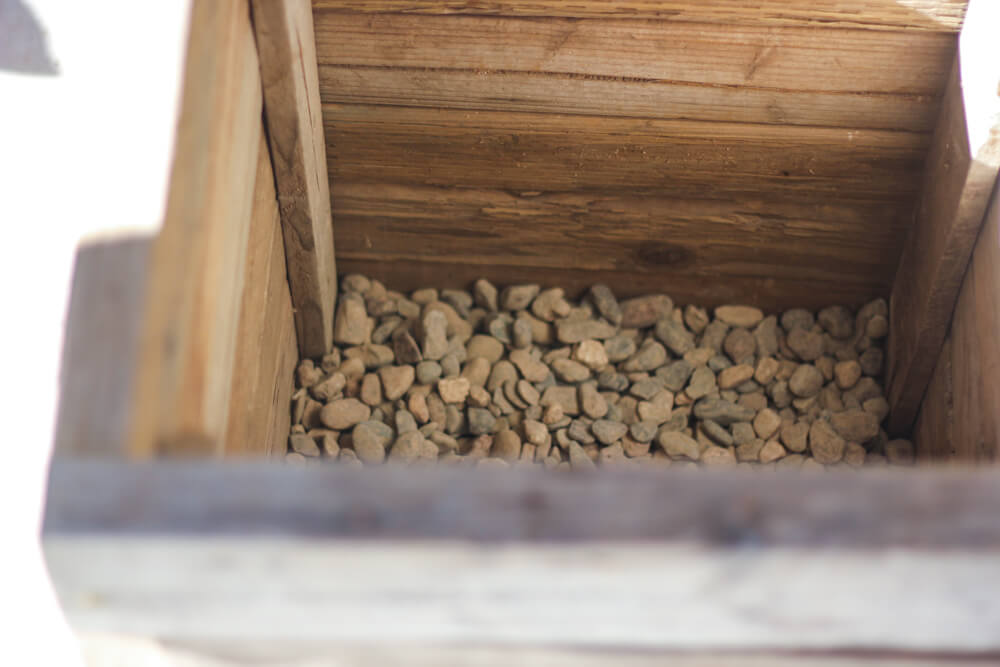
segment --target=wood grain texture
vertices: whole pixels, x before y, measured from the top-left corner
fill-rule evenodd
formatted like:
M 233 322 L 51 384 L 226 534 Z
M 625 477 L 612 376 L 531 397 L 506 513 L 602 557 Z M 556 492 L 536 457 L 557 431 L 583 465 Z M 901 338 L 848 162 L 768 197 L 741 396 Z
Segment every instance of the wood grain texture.
M 780 191 L 782 196 L 804 195 L 805 200 L 831 194 L 842 198 L 895 199 L 915 192 L 928 137 L 914 133 L 635 119 L 330 104 L 324 106 L 331 180 L 338 180 L 532 191 L 610 191 L 653 192 L 663 196 L 723 196 Z
M 955 452 L 953 438 L 953 400 L 954 396 L 953 387 L 952 347 L 950 339 L 946 339 L 944 343 L 921 406 L 913 431 L 913 441 L 916 447 L 918 460 L 926 462 L 944 462 L 955 459 Z
M 225 456 L 265 456 L 283 452 L 290 424 L 290 399 L 297 348 L 278 208 L 268 146 L 262 134 L 258 160 L 254 200 L 247 246 L 247 255 L 228 418 L 224 447 Z
M 129 632 L 197 643 L 252 637 L 259 641 L 412 641 L 686 650 L 854 650 L 979 653 L 1000 651 L 1000 605 L 983 583 L 1000 577 L 1000 485 L 995 471 L 878 471 L 805 474 L 622 471 L 590 475 L 556 475 L 525 471 L 498 474 L 464 470 L 344 470 L 332 465 L 303 469 L 272 465 L 186 463 L 142 465 L 57 461 L 52 470 L 43 541 L 50 571 L 69 618 L 79 630 Z
M 884 261 L 901 243 L 906 226 L 905 203 L 858 202 L 792 203 L 746 198 L 739 202 L 593 193 L 536 193 L 525 195 L 499 190 L 361 184 L 338 181 L 333 187 L 342 270 L 375 276 L 393 288 L 407 290 L 426 284 L 466 287 L 482 274 L 501 284 L 527 279 L 578 289 L 590 287 L 597 272 L 623 295 L 665 290 L 682 302 L 712 304 L 745 299 L 773 311 L 801 305 L 824 306 L 832 299 L 854 305 L 887 292 L 892 279 L 892 264 Z
M 225 430 L 250 216 L 261 129 L 261 99 L 260 76 L 247 4 L 242 0 L 198 1 L 193 2 L 182 98 L 165 219 L 153 250 L 130 433 L 130 450 L 134 455 L 173 454 L 205 454 L 218 451 Z
M 579 0 L 569 3 L 558 0 L 434 0 L 430 1 L 398 0 L 312 0 L 317 13 L 324 10 L 375 13 L 466 14 L 537 17 L 546 16 L 668 19 L 672 21 L 714 22 L 765 25 L 801 25 L 825 27 L 856 27 L 886 30 L 925 30 L 957 32 L 961 26 L 968 0 L 709 0 Z
M 266 120 L 283 227 L 289 278 L 301 356 L 318 357 L 329 351 L 332 342 L 336 284 L 336 270 L 322 115 L 319 96 L 311 7 L 308 0 L 253 0 L 254 27 L 259 51 Z
M 470 16 L 348 15 L 321 13 L 316 18 L 317 54 L 321 68 L 321 92 L 324 102 L 372 102 L 413 105 L 670 118 L 930 131 L 954 51 L 954 35 L 935 33 L 880 33 L 864 30 L 825 31 L 813 29 L 678 23 L 655 21 L 548 19 L 544 21 Z
M 888 424 L 892 432 L 904 432 L 912 424 L 946 334 L 958 294 L 1000 166 L 1000 60 L 995 57 L 995 26 L 1000 18 L 1000 7 L 988 0 L 970 2 L 968 25 L 960 37 L 959 53 L 952 70 L 930 152 L 915 221 L 909 233 L 898 268 L 891 301 L 891 335 L 888 351 L 888 396 L 892 410 Z

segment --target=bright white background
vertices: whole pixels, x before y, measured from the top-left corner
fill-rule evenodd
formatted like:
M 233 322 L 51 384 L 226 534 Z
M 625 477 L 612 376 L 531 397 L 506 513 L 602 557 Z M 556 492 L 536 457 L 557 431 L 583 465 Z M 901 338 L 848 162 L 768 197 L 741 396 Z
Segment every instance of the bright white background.
M 59 356 L 76 243 L 93 235 L 155 229 L 161 222 L 182 63 L 189 0 L 138 1 L 134 0 L 0 0 L 0 321 L 0 445 L 7 453 L 0 467 L 0 665 L 81 665 L 78 648 L 57 606 L 40 555 L 38 535 L 56 405 Z M 26 9 L 43 29 L 48 55 L 56 64 L 59 74 L 44 76 L 13 73 L 2 65 L 31 36 L 23 21 Z

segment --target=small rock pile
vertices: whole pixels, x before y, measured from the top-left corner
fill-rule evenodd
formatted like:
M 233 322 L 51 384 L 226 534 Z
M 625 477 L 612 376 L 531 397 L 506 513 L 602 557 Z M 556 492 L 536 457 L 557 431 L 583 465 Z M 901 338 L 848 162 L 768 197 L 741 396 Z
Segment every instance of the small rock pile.
M 619 301 L 607 286 L 595 284 L 580 302 L 570 302 L 562 289 L 518 284 L 500 291 L 485 279 L 476 282 L 472 291 L 419 289 L 405 296 L 359 274 L 342 278 L 334 332 L 336 348 L 320 360 L 303 360 L 297 368 L 288 461 L 335 460 L 353 465 L 450 463 L 502 468 L 520 464 L 577 469 L 622 465 L 786 467 L 912 463 L 915 449 L 907 440 L 890 440 L 880 426 L 889 409 L 880 386 L 889 308 L 881 298 L 854 312 L 836 305 L 815 313 L 797 308 L 769 317 L 753 306 L 727 305 L 709 311 L 695 306 L 677 307 L 668 295 L 656 294 Z

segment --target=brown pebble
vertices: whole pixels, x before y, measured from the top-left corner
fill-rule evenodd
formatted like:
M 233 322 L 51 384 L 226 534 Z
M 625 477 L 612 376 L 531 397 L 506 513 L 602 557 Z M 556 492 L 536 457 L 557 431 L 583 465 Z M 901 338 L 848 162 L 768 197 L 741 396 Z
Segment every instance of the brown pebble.
M 596 468 L 594 462 L 580 444 L 574 441 L 570 441 L 568 448 L 568 452 L 570 465 L 573 470 L 592 470 Z
M 706 466 L 711 467 L 719 467 L 732 466 L 737 463 L 735 453 L 732 448 L 716 446 L 708 446 L 701 455 L 701 463 Z
M 756 349 L 756 341 L 751 333 L 747 330 L 743 328 L 733 328 L 726 336 L 723 344 L 723 348 L 729 358 L 735 364 L 740 364 L 748 362 L 752 359 Z
M 784 447 L 776 440 L 768 440 L 759 452 L 759 459 L 761 463 L 773 463 L 784 457 L 787 453 Z
M 535 284 L 509 286 L 501 292 L 499 302 L 501 309 L 511 311 L 523 310 L 529 306 L 531 302 L 540 292 L 540 286 Z
M 807 437 L 809 430 L 809 424 L 802 422 L 784 422 L 780 430 L 780 441 L 791 451 L 800 453 L 805 451 L 807 442 Z
M 849 466 L 857 468 L 865 464 L 866 452 L 863 446 L 855 442 L 848 442 L 845 448 L 843 460 Z
M 360 398 L 366 404 L 372 407 L 379 405 L 382 401 L 382 391 L 381 382 L 377 374 L 366 374 L 362 381 L 360 391 Z
M 617 332 L 616 327 L 602 320 L 587 319 L 583 320 L 574 320 L 564 319 L 556 322 L 556 334 L 559 341 L 568 344 L 577 343 L 589 339 L 605 339 L 613 337 Z
M 834 373 L 837 385 L 840 389 L 844 390 L 852 388 L 858 381 L 862 375 L 861 366 L 857 361 L 851 360 L 838 362 L 834 369 Z
M 685 457 L 691 460 L 698 460 L 701 455 L 701 450 L 697 442 L 689 436 L 679 431 L 671 431 L 661 430 L 657 437 L 656 441 L 667 454 L 672 457 Z
M 846 442 L 826 420 L 819 419 L 814 422 L 809 431 L 809 447 L 815 459 L 820 463 L 827 465 L 836 463 L 842 459 L 846 446 Z
M 815 366 L 808 364 L 801 364 L 792 375 L 788 382 L 788 387 L 790 391 L 798 397 L 807 398 L 817 395 L 822 387 L 823 383 L 823 377 L 821 373 Z
M 289 438 L 289 445 L 293 451 L 304 456 L 312 457 L 316 457 L 320 455 L 320 450 L 314 438 L 304 434 L 292 434 Z
M 857 442 L 865 442 L 877 436 L 879 431 L 879 421 L 873 414 L 857 409 L 853 409 L 831 415 L 830 424 L 840 436 L 847 440 Z
M 736 327 L 753 328 L 763 319 L 764 315 L 762 311 L 755 307 L 734 305 L 719 306 L 714 310 L 716 318 L 731 326 Z
M 595 340 L 584 340 L 577 345 L 573 352 L 573 359 L 593 370 L 599 370 L 608 365 L 609 361 L 604 345 Z
M 778 414 L 770 409 L 762 409 L 755 417 L 752 423 L 755 432 L 760 439 L 768 440 L 776 433 L 781 426 L 782 422 Z
M 824 348 L 823 337 L 821 333 L 812 329 L 796 328 L 789 333 L 786 339 L 788 347 L 802 360 L 808 362 L 814 361 L 822 356 Z
M 551 363 L 552 370 L 558 378 L 564 382 L 571 383 L 578 383 L 587 379 L 591 376 L 591 372 L 589 368 L 580 362 L 569 359 L 556 359 Z
M 408 411 L 414 416 L 418 423 L 423 424 L 427 424 L 430 420 L 430 414 L 426 396 L 422 393 L 412 393 L 409 397 L 407 404 Z
M 439 380 L 437 384 L 438 393 L 446 404 L 453 403 L 463 403 L 466 399 L 470 392 L 471 385 L 468 379 L 463 377 L 447 378 Z
M 596 419 L 603 417 L 608 412 L 608 407 L 607 403 L 597 390 L 595 385 L 591 383 L 587 383 L 579 386 L 579 402 L 582 412 L 589 417 Z
M 339 344 L 346 345 L 359 345 L 368 341 L 371 331 L 371 321 L 368 316 L 366 306 L 363 300 L 355 297 L 344 296 L 339 299 L 335 318 L 334 333 L 334 341 Z
M 663 295 L 649 295 L 630 299 L 620 302 L 622 317 L 620 326 L 625 329 L 633 328 L 637 329 L 651 327 L 659 320 L 670 315 L 673 309 L 673 303 L 669 296 Z
M 517 433 L 509 429 L 505 429 L 495 434 L 491 455 L 498 458 L 511 462 L 516 460 L 520 457 L 521 449 L 521 441 Z
M 754 368 L 746 364 L 740 364 L 725 369 L 720 372 L 718 376 L 718 386 L 722 389 L 732 389 L 744 383 L 752 378 L 754 374 Z
M 516 389 L 518 396 L 529 406 L 533 406 L 538 404 L 540 399 L 540 392 L 526 380 L 522 379 L 517 382 Z
M 381 368 L 377 371 L 382 384 L 382 387 L 386 400 L 393 401 L 403 396 L 406 392 L 413 384 L 415 380 L 415 370 L 413 366 L 405 365 L 407 366 L 386 366 Z
M 346 398 L 333 401 L 322 408 L 320 415 L 321 422 L 329 428 L 336 430 L 346 430 L 369 418 L 371 412 L 371 408 L 355 398 Z
M 545 364 L 531 356 L 529 352 L 525 350 L 514 350 L 509 355 L 509 359 L 520 372 L 522 376 L 530 382 L 541 382 L 549 375 L 549 369 Z

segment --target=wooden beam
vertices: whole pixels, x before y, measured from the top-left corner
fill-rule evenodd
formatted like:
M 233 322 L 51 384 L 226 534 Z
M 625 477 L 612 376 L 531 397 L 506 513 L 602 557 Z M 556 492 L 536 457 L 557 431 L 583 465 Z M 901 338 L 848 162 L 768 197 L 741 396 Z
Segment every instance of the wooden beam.
M 246 0 L 194 0 L 192 9 L 182 100 L 166 211 L 162 228 L 153 248 L 143 335 L 140 350 L 130 433 L 130 450 L 134 455 L 214 453 L 221 447 L 228 411 L 233 359 L 261 129 L 261 94 L 259 69 Z
M 974 653 L 1000 651 L 1000 603 L 982 584 L 1000 578 L 1000 479 L 996 471 L 835 471 L 816 475 L 742 472 L 609 471 L 593 475 L 554 475 L 531 471 L 500 473 L 454 469 L 353 471 L 331 466 L 300 468 L 257 464 L 137 464 L 59 461 L 52 467 L 43 539 L 50 571 L 69 618 L 79 630 L 144 634 L 180 641 L 216 641 L 250 636 L 262 641 L 351 641 L 522 644 L 688 650 L 865 650 Z
M 945 94 L 944 104 L 927 161 L 919 205 L 896 274 L 891 301 L 891 325 L 888 352 L 888 396 L 891 408 L 888 426 L 893 433 L 905 433 L 913 423 L 944 341 L 961 284 L 1000 168 L 1000 61 L 995 54 L 996 26 L 1000 24 L 1000 6 L 990 0 L 972 0 L 966 26 L 959 38 L 959 50 Z
M 318 357 L 331 350 L 336 292 L 336 274 L 330 201 L 311 9 L 309 0 L 253 0 L 253 17 L 260 59 L 266 121 L 284 233 L 285 251 L 300 352 L 304 357 Z
M 512 0 L 501 2 L 490 0 L 440 0 L 416 2 L 412 0 L 312 0 L 316 11 L 344 11 L 372 13 L 469 14 L 533 17 L 544 16 L 666 19 L 673 21 L 737 23 L 741 24 L 871 28 L 881 30 L 925 30 L 957 32 L 961 25 L 968 0 L 665 0 L 579 0 L 569 3 L 558 0 Z

